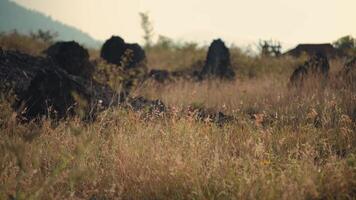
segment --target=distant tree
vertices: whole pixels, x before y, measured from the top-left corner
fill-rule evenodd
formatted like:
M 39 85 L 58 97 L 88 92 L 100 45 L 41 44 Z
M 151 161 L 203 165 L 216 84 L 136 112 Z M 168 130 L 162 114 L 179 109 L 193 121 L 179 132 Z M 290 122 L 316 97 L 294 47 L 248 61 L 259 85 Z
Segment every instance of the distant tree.
M 336 48 L 343 49 L 351 49 L 356 47 L 356 39 L 349 35 L 347 36 L 345 36 L 340 38 L 336 41 L 333 43 Z
M 342 52 L 348 54 L 356 53 L 356 39 L 349 35 L 342 37 L 335 41 L 333 44 L 335 47 L 336 48 Z
M 36 32 L 30 32 L 30 36 L 34 39 L 36 40 L 40 40 L 47 43 L 52 43 L 57 36 L 58 38 L 58 34 L 54 32 L 52 32 L 49 30 L 45 31 L 40 29 Z
M 158 38 L 157 43 L 156 45 L 161 48 L 168 49 L 169 49 L 175 46 L 175 45 L 174 41 L 170 38 L 162 35 L 159 35 Z
M 143 38 L 145 42 L 145 48 L 150 48 L 152 46 L 153 42 L 153 26 L 151 21 L 149 17 L 149 15 L 146 11 L 145 13 L 141 12 L 140 14 L 139 12 L 141 19 L 141 26 L 144 32 Z
M 261 54 L 261 56 L 266 57 L 270 57 L 274 56 L 275 57 L 279 57 L 281 54 L 281 50 L 282 46 L 281 46 L 280 42 L 271 40 L 264 40 L 259 42 L 259 47 Z

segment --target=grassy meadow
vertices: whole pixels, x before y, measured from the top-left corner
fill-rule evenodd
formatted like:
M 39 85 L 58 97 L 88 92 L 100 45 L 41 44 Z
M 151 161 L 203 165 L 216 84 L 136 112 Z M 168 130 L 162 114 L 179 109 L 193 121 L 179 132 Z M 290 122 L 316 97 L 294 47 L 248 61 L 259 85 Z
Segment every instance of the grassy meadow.
M 316 81 L 312 81 L 303 88 L 288 88 L 289 76 L 304 59 L 252 57 L 235 47 L 231 50 L 232 63 L 237 75 L 237 80 L 229 82 L 214 80 L 199 82 L 179 80 L 164 84 L 148 81 L 136 87 L 132 95 L 162 100 L 170 108 L 167 113 L 157 116 L 147 116 L 144 112 L 134 112 L 128 109 L 115 107 L 101 113 L 94 123 L 86 123 L 77 118 L 54 122 L 49 119 L 44 119 L 39 123 L 18 123 L 11 107 L 11 97 L 2 96 L 0 102 L 0 199 L 83 199 L 90 200 L 129 199 L 293 199 L 356 199 L 356 93 L 354 85 L 347 85 L 337 76 L 342 67 L 344 60 L 331 60 L 330 80 L 325 86 Z M 180 46 L 155 45 L 147 51 L 148 65 L 152 68 L 173 70 L 189 68 L 205 59 L 207 47 L 200 47 L 193 44 L 184 44 Z M 48 44 L 15 34 L 14 36 L 4 35 L 0 37 L 0 46 L 6 49 L 17 49 L 38 56 Z M 187 107 L 197 105 L 226 113 L 234 117 L 233 121 L 221 126 L 205 121 L 195 120 L 193 113 L 186 113 Z M 91 59 L 98 59 L 99 51 L 90 49 Z

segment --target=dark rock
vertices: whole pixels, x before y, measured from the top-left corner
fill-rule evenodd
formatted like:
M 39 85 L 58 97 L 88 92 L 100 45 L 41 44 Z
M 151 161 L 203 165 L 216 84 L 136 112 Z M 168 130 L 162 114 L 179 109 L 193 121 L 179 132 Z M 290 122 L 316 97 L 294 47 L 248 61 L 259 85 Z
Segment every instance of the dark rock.
M 202 81 L 203 79 L 202 73 L 201 72 L 205 64 L 205 61 L 201 60 L 197 60 L 199 61 L 194 62 L 189 68 L 177 70 L 170 73 L 171 77 L 177 79 L 186 79 L 196 81 Z
M 121 96 L 107 85 L 98 83 L 94 80 L 83 77 L 70 74 L 50 58 L 38 57 L 32 56 L 15 51 L 5 51 L 0 49 L 0 86 L 1 92 L 13 91 L 17 97 L 15 102 L 12 107 L 19 112 L 23 120 L 28 121 L 44 116 L 54 119 L 63 119 L 78 114 L 81 118 L 90 120 L 94 119 L 97 113 L 108 108 L 108 107 L 121 105 L 130 108 L 135 111 L 139 111 L 148 114 L 148 116 L 159 115 L 166 112 L 167 108 L 161 100 L 149 100 L 142 97 L 128 98 L 124 101 L 121 101 Z M 194 110 L 195 115 L 198 120 L 208 121 L 221 125 L 232 120 L 233 118 L 220 112 L 216 112 L 202 108 Z
M 297 68 L 293 73 L 290 78 L 290 84 L 297 86 L 301 86 L 305 80 L 312 77 L 320 79 L 320 78 L 324 78 L 324 79 L 328 78 L 329 69 L 329 65 L 328 60 L 326 56 L 322 54 L 316 54 L 307 61 L 302 65 Z
M 144 50 L 137 44 L 131 44 L 125 43 L 125 41 L 120 37 L 116 36 L 112 36 L 109 40 L 106 41 L 102 47 L 101 52 L 101 57 L 109 63 L 123 66 L 125 69 L 138 67 L 145 59 L 146 58 Z
M 29 87 L 31 82 L 38 72 L 46 70 L 55 68 L 53 62 L 46 59 L 42 57 L 36 57 L 32 56 L 16 51 L 8 51 L 2 50 L 0 56 L 0 86 L 1 92 L 5 93 L 12 92 L 16 94 L 23 94 Z
M 317 54 L 321 54 L 329 58 L 334 58 L 340 55 L 340 54 L 331 44 L 327 43 L 325 44 L 300 44 L 295 48 L 284 53 L 284 55 L 292 56 L 295 57 L 299 57 L 305 54 L 311 57 L 316 55 Z
M 136 67 L 143 62 L 146 58 L 145 52 L 141 47 L 141 46 L 136 43 L 132 44 L 126 44 L 126 48 L 127 48 L 124 55 L 124 58 L 127 59 L 127 63 L 125 63 L 125 67 L 128 68 L 132 68 Z
M 225 45 L 225 43 L 220 39 L 218 39 L 213 41 L 209 48 L 207 58 L 204 66 L 200 74 L 204 77 L 217 77 L 223 79 L 232 79 L 236 76 L 234 72 L 231 68 L 230 54 L 229 50 Z
M 98 83 L 92 80 L 88 80 L 81 77 L 68 74 L 65 70 L 55 64 L 50 58 L 36 57 L 14 51 L 3 51 L 0 55 L 0 88 L 2 93 L 7 93 L 11 91 L 17 96 L 16 101 L 13 105 L 13 108 L 18 111 L 24 119 L 29 120 L 45 115 L 55 119 L 59 119 L 79 113 L 83 114 L 83 118 L 92 118 L 96 112 L 106 108 L 112 105 L 118 105 L 116 93 L 111 90 L 109 86 Z
M 232 116 L 227 115 L 222 112 L 218 111 L 216 111 L 202 107 L 198 107 L 190 106 L 188 109 L 189 115 L 193 116 L 196 120 L 201 121 L 214 123 L 218 125 L 219 126 L 221 126 L 225 124 L 234 120 L 234 117 Z
M 58 42 L 51 46 L 46 50 L 45 49 L 45 54 L 49 57 L 60 67 L 70 74 L 87 78 L 91 78 L 94 71 L 94 65 L 91 64 L 89 60 L 89 52 L 77 43 L 73 41 L 69 42 Z
M 214 123 L 215 123 L 221 126 L 222 125 L 232 121 L 234 119 L 233 116 L 227 115 L 222 112 L 217 112 L 217 114 L 216 112 L 214 116 L 213 114 L 213 119 Z
M 172 81 L 181 79 L 185 79 L 195 81 L 202 81 L 203 79 L 201 72 L 205 63 L 203 60 L 199 60 L 194 63 L 188 68 L 176 70 L 175 71 L 159 70 L 154 69 L 149 72 L 148 74 L 148 78 L 151 78 L 155 80 L 160 83 L 163 83 L 167 81 Z
M 98 113 L 110 107 L 119 105 L 119 95 L 111 89 L 108 85 L 100 84 L 94 81 L 84 79 L 81 77 L 70 75 L 64 72 L 58 71 L 48 71 L 44 72 L 39 72 L 33 80 L 28 89 L 20 98 L 17 104 L 23 117 L 27 120 L 30 120 L 41 116 L 45 116 L 54 119 L 61 119 L 76 115 L 77 115 L 86 120 L 94 120 Z
M 120 76 L 121 84 L 121 100 L 125 100 L 128 95 L 133 87 L 142 83 L 147 76 L 146 58 L 144 50 L 137 44 L 130 44 L 126 43 L 121 37 L 114 36 L 107 40 L 104 44 L 101 50 L 101 57 L 109 63 L 116 65 L 122 73 Z
M 170 79 L 170 73 L 166 70 L 156 70 L 154 69 L 150 71 L 148 76 L 151 78 L 152 78 L 158 82 L 162 83 Z
M 135 86 L 141 85 L 145 80 L 147 77 L 147 68 L 145 67 L 137 67 L 135 68 L 127 69 L 123 71 L 123 75 L 121 78 L 121 95 L 123 102 L 127 98 L 129 94 Z
M 125 53 L 126 49 L 126 44 L 124 40 L 121 37 L 113 36 L 105 42 L 102 47 L 101 52 L 101 57 L 109 63 L 119 65 L 121 64 L 122 55 Z
M 127 102 L 128 106 L 133 109 L 131 110 L 138 111 L 146 111 L 149 113 L 153 113 L 157 114 L 162 113 L 166 111 L 166 107 L 162 101 L 160 100 L 149 100 L 142 97 L 136 97 L 134 98 L 129 98 Z
M 187 69 L 183 70 L 173 71 L 170 76 L 176 79 L 186 79 L 196 81 L 201 81 L 203 80 L 203 76 L 201 75 L 201 71 L 196 70 L 192 69 Z
M 45 71 L 43 72 L 39 72 L 31 82 L 30 86 L 27 91 L 23 95 L 21 93 L 20 104 L 25 105 L 22 116 L 25 117 L 26 120 L 33 119 L 40 116 L 48 116 L 55 119 L 58 118 L 63 118 L 67 116 L 74 116 L 76 107 L 81 107 L 80 109 L 86 110 L 90 100 L 90 94 L 87 94 L 86 88 L 81 84 L 72 79 L 66 74 L 55 71 Z M 81 101 L 82 105 L 75 105 Z M 75 95 L 76 97 L 82 99 L 75 99 Z

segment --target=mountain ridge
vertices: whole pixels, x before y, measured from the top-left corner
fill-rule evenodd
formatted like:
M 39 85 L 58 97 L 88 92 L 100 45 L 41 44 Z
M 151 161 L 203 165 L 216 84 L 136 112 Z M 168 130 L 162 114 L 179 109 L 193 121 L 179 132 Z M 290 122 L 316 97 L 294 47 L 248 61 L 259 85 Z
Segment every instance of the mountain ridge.
M 88 47 L 93 48 L 99 48 L 102 42 L 93 38 L 93 37 L 77 28 L 73 26 L 68 25 L 56 20 L 52 19 L 52 17 L 46 15 L 38 11 L 32 10 L 24 7 L 15 2 L 7 0 L 0 0 L 0 32 L 7 32 L 15 30 L 23 34 L 28 34 L 31 32 L 35 32 L 40 29 L 45 31 L 49 30 L 58 34 L 57 40 L 69 41 L 74 40 Z

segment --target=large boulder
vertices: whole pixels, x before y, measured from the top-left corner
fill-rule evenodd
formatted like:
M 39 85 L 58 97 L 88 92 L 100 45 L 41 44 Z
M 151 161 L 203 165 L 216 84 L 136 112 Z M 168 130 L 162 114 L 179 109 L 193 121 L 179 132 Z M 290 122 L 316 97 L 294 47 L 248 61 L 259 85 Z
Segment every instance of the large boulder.
M 106 41 L 102 47 L 101 52 L 101 57 L 109 63 L 116 65 L 115 68 L 118 67 L 122 73 L 119 76 L 121 77 L 114 77 L 121 80 L 120 96 L 120 100 L 125 100 L 133 87 L 138 85 L 142 83 L 146 77 L 147 73 L 146 58 L 144 50 L 137 44 L 131 44 L 127 43 L 121 38 L 117 36 L 113 36 L 108 40 Z
M 212 42 L 209 48 L 205 64 L 200 74 L 204 77 L 217 77 L 223 79 L 233 79 L 235 76 L 235 74 L 231 67 L 230 54 L 229 50 L 221 39 L 217 39 Z
M 0 92 L 6 94 L 13 93 L 17 99 L 13 104 L 13 108 L 18 111 L 24 120 L 31 120 L 43 116 L 47 116 L 56 119 L 65 118 L 74 114 L 83 114 L 82 118 L 91 118 L 95 116 L 95 113 L 117 103 L 117 95 L 106 85 L 98 83 L 92 80 L 70 74 L 60 67 L 50 58 L 38 57 L 32 56 L 15 51 L 6 51 L 0 50 Z
M 328 78 L 329 70 L 330 66 L 327 57 L 323 54 L 317 54 L 313 56 L 307 61 L 302 65 L 297 68 L 293 73 L 290 78 L 290 84 L 297 86 L 301 86 L 306 79 L 313 78 L 319 79 L 324 79 Z
M 88 51 L 77 43 L 73 41 L 67 42 L 58 42 L 49 47 L 44 53 L 49 57 L 60 67 L 70 74 L 87 78 L 91 78 L 94 71 L 94 66 L 90 63 L 89 59 L 89 55 Z
M 137 44 L 133 44 L 125 43 L 125 42 L 121 37 L 115 36 L 113 36 L 105 42 L 102 47 L 101 52 L 101 57 L 109 63 L 123 66 L 125 69 L 134 68 L 138 66 L 144 62 L 146 57 L 144 50 Z
M 20 95 L 19 105 L 23 106 L 22 110 L 23 116 L 26 120 L 33 119 L 40 116 L 48 116 L 52 118 L 64 118 L 68 116 L 73 116 L 80 109 L 86 113 L 88 109 L 87 107 L 90 100 L 90 94 L 86 90 L 85 86 L 77 82 L 64 73 L 60 73 L 57 71 L 42 71 L 44 72 L 39 72 L 31 82 L 30 86 L 26 92 Z
M 12 51 L 0 50 L 0 92 L 5 93 L 11 92 L 15 94 L 23 94 L 27 90 L 31 83 L 31 82 L 38 72 L 46 70 L 55 68 L 53 62 L 42 57 L 36 57 L 32 56 L 16 51 Z

